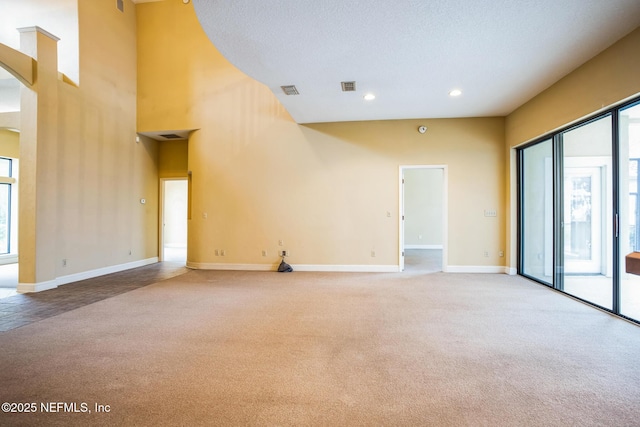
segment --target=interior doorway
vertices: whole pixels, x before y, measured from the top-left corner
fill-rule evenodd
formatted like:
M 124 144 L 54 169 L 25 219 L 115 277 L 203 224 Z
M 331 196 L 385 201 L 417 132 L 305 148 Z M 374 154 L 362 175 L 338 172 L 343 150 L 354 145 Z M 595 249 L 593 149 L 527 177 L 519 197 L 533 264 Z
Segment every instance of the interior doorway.
M 400 166 L 400 177 L 399 254 L 399 271 L 410 270 L 414 272 L 427 273 L 446 271 L 447 259 L 447 169 L 446 165 L 413 165 L 409 166 Z
M 188 183 L 186 178 L 180 178 L 178 179 L 161 179 L 161 207 L 160 254 L 160 261 L 178 262 L 186 265 L 187 255 L 187 231 Z

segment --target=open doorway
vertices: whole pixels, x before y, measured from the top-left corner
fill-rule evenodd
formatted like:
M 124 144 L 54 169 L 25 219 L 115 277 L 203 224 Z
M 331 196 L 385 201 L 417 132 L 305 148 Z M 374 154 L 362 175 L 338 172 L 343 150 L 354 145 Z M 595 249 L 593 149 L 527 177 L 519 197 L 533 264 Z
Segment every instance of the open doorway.
M 161 210 L 160 261 L 175 262 L 186 264 L 187 256 L 187 222 L 188 192 L 188 179 L 161 179 Z
M 433 166 L 415 165 L 413 166 L 400 166 L 400 249 L 400 270 L 423 273 L 429 273 L 445 271 L 446 262 L 447 222 L 447 171 L 446 166 L 440 165 Z

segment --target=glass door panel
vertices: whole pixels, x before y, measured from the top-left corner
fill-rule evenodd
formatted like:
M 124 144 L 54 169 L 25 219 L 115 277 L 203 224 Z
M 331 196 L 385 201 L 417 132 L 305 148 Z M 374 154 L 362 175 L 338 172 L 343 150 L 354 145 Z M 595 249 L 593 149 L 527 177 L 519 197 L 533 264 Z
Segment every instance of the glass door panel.
M 552 158 L 552 140 L 548 140 L 522 150 L 522 216 L 521 220 L 522 232 L 521 260 L 522 264 L 522 272 L 547 284 L 552 286 L 553 276 L 553 181 Z
M 562 133 L 563 169 L 563 208 L 562 219 L 564 274 L 563 291 L 596 304 L 605 308 L 612 309 L 613 297 L 613 277 L 612 192 L 612 161 L 611 116 L 607 116 L 566 132 Z
M 640 200 L 638 194 L 640 179 L 639 169 L 640 165 L 640 105 L 637 104 L 620 111 L 619 118 L 620 176 L 619 180 L 620 204 L 620 256 L 621 260 L 620 277 L 620 313 L 636 320 L 640 320 L 640 276 L 626 272 L 624 257 L 630 253 L 640 251 L 640 231 L 638 227 L 640 223 Z

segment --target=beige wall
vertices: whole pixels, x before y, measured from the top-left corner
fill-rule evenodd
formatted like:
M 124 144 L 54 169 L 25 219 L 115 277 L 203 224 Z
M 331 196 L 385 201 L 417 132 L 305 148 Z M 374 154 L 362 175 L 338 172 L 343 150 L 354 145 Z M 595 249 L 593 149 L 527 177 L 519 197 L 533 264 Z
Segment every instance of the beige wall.
M 20 129 L 20 112 L 4 112 L 0 114 L 0 129 Z M 4 65 L 0 59 L 0 66 Z
M 514 111 L 506 118 L 506 137 L 508 146 L 513 147 L 550 132 L 640 93 L 640 54 L 640 27 L 631 33 Z
M 640 36 L 640 27 L 632 32 L 520 107 L 506 118 L 505 127 L 507 159 L 506 173 L 509 178 L 505 186 L 509 219 L 507 225 L 508 265 L 515 268 L 516 264 L 516 184 L 515 147 L 591 115 L 640 94 Z
M 278 249 L 290 250 L 292 264 L 316 266 L 397 266 L 399 243 L 399 166 L 415 164 L 449 165 L 449 264 L 455 266 L 497 266 L 503 263 L 497 254 L 504 244 L 504 118 L 494 118 L 385 121 L 296 125 L 267 88 L 238 71 L 219 54 L 198 25 L 192 6 L 178 1 L 138 4 L 139 53 L 138 130 L 142 132 L 166 129 L 199 129 L 189 139 L 188 165 L 192 175 L 192 218 L 189 225 L 189 264 L 196 267 L 247 267 L 276 265 Z M 498 218 L 484 218 L 483 209 L 497 209 Z M 418 134 L 417 127 L 424 124 L 430 128 L 426 135 Z M 215 249 L 225 251 L 225 256 L 215 256 Z M 483 257 L 483 250 L 489 250 L 491 257 Z
M 505 118 L 432 119 L 296 125 L 268 89 L 240 72 L 221 56 L 199 27 L 192 5 L 173 0 L 135 5 L 126 0 L 125 14 L 117 11 L 112 0 L 78 0 L 80 87 L 56 81 L 55 156 L 47 160 L 55 178 L 55 197 L 46 198 L 55 208 L 55 236 L 38 248 L 45 249 L 56 277 L 157 257 L 158 233 L 158 179 L 192 172 L 192 218 L 189 225 L 189 264 L 198 268 L 275 266 L 278 249 L 291 251 L 290 263 L 302 265 L 393 267 L 398 263 L 399 166 L 412 164 L 448 165 L 448 266 L 500 266 L 506 263 L 496 254 L 507 246 L 509 267 L 514 265 L 514 146 L 640 92 L 639 58 L 640 30 L 637 30 Z M 162 145 L 146 137 L 135 143 L 135 133 L 167 129 L 200 129 L 192 134 L 187 145 Z M 497 217 L 483 217 L 484 209 L 497 210 Z M 415 131 L 420 124 L 430 129 L 424 136 Z M 29 169 L 28 159 L 22 159 L 22 169 Z M 216 249 L 226 254 L 215 256 Z
M 58 262 L 58 275 L 62 275 L 140 260 L 157 256 L 158 205 L 157 142 L 143 137 L 136 144 L 136 84 L 137 78 L 136 17 L 134 4 L 126 1 L 124 14 L 116 9 L 115 2 L 110 0 L 79 0 L 80 42 L 80 86 L 76 87 L 59 82 L 61 100 L 58 141 L 58 223 L 58 257 L 69 259 L 65 269 Z M 146 204 L 139 203 L 142 198 L 146 199 Z
M 28 53 L 47 64 L 53 63 L 54 70 L 40 69 L 36 84 L 24 91 L 22 97 L 20 153 L 21 157 L 20 222 L 20 283 L 49 286 L 74 275 L 147 261 L 158 255 L 158 149 L 156 141 L 145 139 L 136 144 L 136 81 L 137 73 L 136 52 L 136 17 L 134 4 L 126 0 L 125 13 L 120 13 L 112 0 L 79 0 L 77 13 L 81 38 L 79 49 L 81 85 L 69 85 L 66 78 L 59 78 L 51 42 L 25 44 Z M 63 11 L 70 3 L 66 0 L 46 2 L 46 7 Z M 146 204 L 139 203 L 141 198 L 146 198 Z M 41 25 L 36 19 L 31 25 Z
M 15 158 L 19 158 L 19 143 L 20 135 L 19 133 L 0 128 L 0 156 L 5 157 Z
M 158 144 L 158 172 L 160 178 L 165 178 L 186 177 L 188 173 L 188 141 L 178 140 L 180 141 L 163 141 Z

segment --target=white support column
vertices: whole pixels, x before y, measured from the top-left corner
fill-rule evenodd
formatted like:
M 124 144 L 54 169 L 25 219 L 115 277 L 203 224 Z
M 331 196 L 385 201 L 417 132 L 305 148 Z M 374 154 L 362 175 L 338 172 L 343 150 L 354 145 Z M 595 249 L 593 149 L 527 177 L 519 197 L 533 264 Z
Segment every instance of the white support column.
M 21 28 L 21 51 L 35 59 L 34 64 L 34 84 L 30 87 L 23 87 L 21 91 L 20 185 L 19 218 L 19 292 L 32 292 L 56 287 L 56 225 L 58 103 L 57 37 L 37 27 Z

